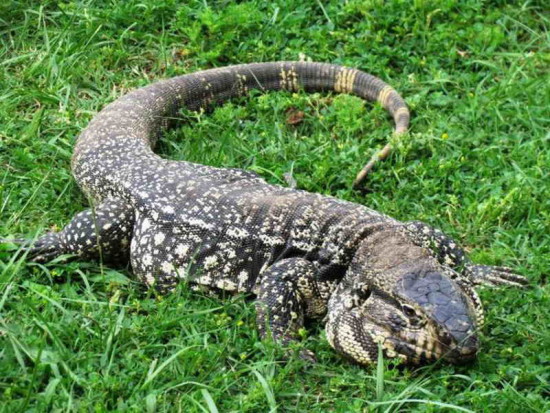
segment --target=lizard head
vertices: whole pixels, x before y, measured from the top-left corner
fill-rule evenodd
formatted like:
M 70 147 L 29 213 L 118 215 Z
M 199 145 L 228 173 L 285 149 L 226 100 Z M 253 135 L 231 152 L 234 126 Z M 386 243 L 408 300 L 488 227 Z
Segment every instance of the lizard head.
M 358 253 L 343 280 L 332 295 L 328 305 L 327 337 L 332 346 L 338 351 L 362 364 L 368 364 L 376 360 L 380 345 L 387 357 L 398 357 L 409 363 L 417 364 L 443 359 L 453 363 L 463 363 L 474 358 L 479 348 L 477 333 L 483 321 L 483 313 L 480 300 L 474 290 L 452 270 L 443 266 L 420 249 L 404 252 L 397 244 L 395 249 L 385 251 L 391 254 L 383 257 Z

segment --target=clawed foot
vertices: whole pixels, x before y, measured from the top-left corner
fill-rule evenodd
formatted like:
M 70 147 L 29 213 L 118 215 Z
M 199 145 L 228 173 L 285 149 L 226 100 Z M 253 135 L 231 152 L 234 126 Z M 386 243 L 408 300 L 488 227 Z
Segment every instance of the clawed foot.
M 514 273 L 512 269 L 506 267 L 479 265 L 466 265 L 466 272 L 472 279 L 475 284 L 480 285 L 484 285 L 493 287 L 504 286 L 524 287 L 524 286 L 528 285 L 528 280 L 524 277 Z
M 28 259 L 33 262 L 42 263 L 50 261 L 64 253 L 61 244 L 58 233 L 51 232 L 41 237 L 34 242 L 24 239 L 10 239 L 0 238 L 0 244 L 14 244 L 19 247 L 19 250 L 26 254 Z
M 289 347 L 283 346 L 283 354 L 282 361 L 287 362 L 291 360 L 296 358 L 303 361 L 308 365 L 312 365 L 317 364 L 317 358 L 314 352 L 308 349 L 303 348 L 299 349 L 295 347 Z
M 301 349 L 298 354 L 298 357 L 302 360 L 310 364 L 316 364 L 317 362 L 317 358 L 315 354 L 315 353 L 310 350 L 306 349 Z

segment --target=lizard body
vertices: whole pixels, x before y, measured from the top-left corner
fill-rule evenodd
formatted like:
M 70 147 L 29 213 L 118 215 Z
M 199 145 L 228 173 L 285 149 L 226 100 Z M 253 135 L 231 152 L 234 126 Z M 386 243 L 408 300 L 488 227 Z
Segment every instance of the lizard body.
M 337 91 L 380 102 L 392 114 L 398 134 L 407 131 L 410 113 L 398 93 L 379 79 L 358 70 L 327 64 L 304 62 L 278 62 L 241 65 L 209 70 L 165 80 L 127 94 L 104 108 L 79 136 L 72 160 L 73 174 L 86 195 L 94 201 L 95 208 L 78 214 L 62 231 L 44 235 L 28 251 L 35 259 L 45 261 L 64 253 L 74 253 L 82 258 L 129 262 L 138 279 L 164 293 L 171 291 L 182 279 L 196 289 L 249 293 L 256 297 L 258 325 L 262 337 L 269 336 L 285 345 L 296 339 L 305 318 L 325 318 L 328 341 L 337 351 L 364 365 L 376 360 L 379 344 L 388 356 L 415 363 L 445 358 L 455 363 L 473 358 L 479 349 L 478 332 L 483 320 L 482 306 L 473 288 L 480 283 L 521 285 L 526 281 L 505 268 L 473 265 L 456 243 L 437 230 L 419 222 L 400 222 L 364 206 L 299 190 L 269 184 L 252 172 L 163 159 L 151 150 L 168 119 L 182 107 L 197 109 L 221 103 L 232 97 L 246 95 L 250 89 L 275 90 Z M 359 182 L 372 166 L 373 160 L 358 175 Z M 382 159 L 390 150 L 389 144 L 377 157 Z

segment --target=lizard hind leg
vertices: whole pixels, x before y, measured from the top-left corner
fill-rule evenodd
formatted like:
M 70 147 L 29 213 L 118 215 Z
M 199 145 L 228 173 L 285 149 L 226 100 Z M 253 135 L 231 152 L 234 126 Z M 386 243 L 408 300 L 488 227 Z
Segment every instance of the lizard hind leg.
M 21 245 L 23 250 L 27 252 L 27 256 L 36 262 L 47 262 L 65 254 L 73 254 L 82 259 L 100 259 L 104 261 L 117 262 L 127 259 L 131 237 L 133 229 L 134 215 L 133 209 L 122 201 L 109 198 L 95 207 L 79 213 L 59 232 L 50 232 L 40 237 L 34 242 L 23 240 L 14 240 L 16 244 Z

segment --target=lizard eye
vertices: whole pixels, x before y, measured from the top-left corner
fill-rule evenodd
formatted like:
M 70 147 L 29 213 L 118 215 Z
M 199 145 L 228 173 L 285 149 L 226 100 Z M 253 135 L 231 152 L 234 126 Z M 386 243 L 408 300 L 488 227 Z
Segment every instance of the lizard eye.
M 422 324 L 422 318 L 412 306 L 403 303 L 402 308 L 403 314 L 407 317 L 409 322 L 411 326 L 418 326 Z
M 364 301 L 365 300 L 366 300 L 370 297 L 371 293 L 370 289 L 366 288 L 368 287 L 364 287 L 362 288 L 357 290 L 357 294 L 360 299 Z

